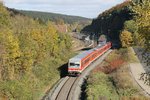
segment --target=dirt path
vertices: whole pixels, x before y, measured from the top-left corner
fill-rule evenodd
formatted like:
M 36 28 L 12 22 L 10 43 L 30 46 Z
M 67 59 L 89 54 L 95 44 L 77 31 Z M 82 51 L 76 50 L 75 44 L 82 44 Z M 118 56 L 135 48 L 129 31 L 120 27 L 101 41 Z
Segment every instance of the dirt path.
M 139 79 L 141 78 L 141 74 L 146 72 L 143 67 L 142 64 L 141 64 L 139 59 L 138 58 L 138 57 L 135 58 L 139 61 L 137 62 L 128 64 L 131 66 L 129 66 L 131 71 L 131 73 L 134 78 L 134 79 L 137 83 L 142 89 L 144 91 L 148 94 L 149 97 L 150 95 L 150 86 L 146 85 L 143 80 L 144 79 Z M 131 49 L 133 54 L 135 54 L 138 52 L 135 53 L 134 49 L 133 48 L 129 48 Z

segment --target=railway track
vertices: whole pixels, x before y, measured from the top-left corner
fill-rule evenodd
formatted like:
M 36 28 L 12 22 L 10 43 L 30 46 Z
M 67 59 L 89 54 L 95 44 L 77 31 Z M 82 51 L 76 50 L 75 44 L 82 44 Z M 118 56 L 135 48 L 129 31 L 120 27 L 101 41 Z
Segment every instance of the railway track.
M 72 99 L 68 96 L 71 94 L 73 94 L 73 93 L 72 89 L 75 84 L 75 83 L 78 78 L 76 77 L 69 77 L 68 80 L 67 79 L 64 85 L 63 85 L 58 94 L 56 98 L 54 99 L 56 100 L 70 100 Z M 71 99 L 69 99 L 69 98 L 70 98 Z
M 70 77 L 66 76 L 65 78 L 61 79 L 61 81 L 57 83 L 54 87 L 42 100 L 78 100 L 80 96 L 81 90 L 81 85 L 82 85 L 84 81 L 87 77 L 92 69 L 94 69 L 98 64 L 102 62 L 105 58 L 112 50 L 110 50 L 104 54 L 93 63 L 86 69 L 85 69 L 79 77 Z
M 72 99 L 74 92 L 76 86 L 79 80 L 79 77 L 70 77 L 66 76 L 63 80 L 59 80 L 61 81 L 57 83 L 47 96 L 46 96 L 41 100 L 72 100 Z

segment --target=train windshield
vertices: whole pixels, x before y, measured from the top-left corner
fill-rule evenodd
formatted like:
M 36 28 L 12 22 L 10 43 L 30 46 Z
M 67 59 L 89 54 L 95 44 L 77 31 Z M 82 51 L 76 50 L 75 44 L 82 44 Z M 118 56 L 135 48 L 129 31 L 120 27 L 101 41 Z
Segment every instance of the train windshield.
M 81 65 L 78 63 L 72 63 L 71 61 L 70 66 L 71 67 L 79 67 Z

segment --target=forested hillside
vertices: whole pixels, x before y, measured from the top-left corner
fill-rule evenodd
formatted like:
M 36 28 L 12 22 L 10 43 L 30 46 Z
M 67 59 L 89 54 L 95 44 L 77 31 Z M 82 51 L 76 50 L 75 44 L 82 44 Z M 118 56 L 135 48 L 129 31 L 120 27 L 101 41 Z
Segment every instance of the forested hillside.
M 96 19 L 93 19 L 92 24 L 85 27 L 82 31 L 82 32 L 90 34 L 89 33 L 95 34 L 99 36 L 99 35 L 104 34 L 108 36 L 108 39 L 115 40 L 115 41 L 119 41 L 119 36 L 120 32 L 123 28 L 124 26 L 124 22 L 128 20 L 132 19 L 132 15 L 130 15 L 131 11 L 130 12 L 130 7 L 131 1 L 125 1 L 124 3 L 116 5 L 116 6 L 108 10 L 107 10 L 100 14 L 98 16 Z
M 145 47 L 147 51 L 150 51 L 149 48 L 149 39 L 150 41 L 149 32 L 149 21 L 150 2 L 147 0 L 128 0 L 124 2 L 115 6 L 108 10 L 107 10 L 100 14 L 98 16 L 96 19 L 93 19 L 92 24 L 87 26 L 82 29 L 82 33 L 83 32 L 87 34 L 93 35 L 93 34 L 98 37 L 103 34 L 105 34 L 106 35 L 108 40 L 115 41 L 115 43 L 122 44 L 122 47 L 126 47 L 129 45 L 127 44 L 133 45 L 137 45 L 141 44 Z M 125 39 L 122 39 L 123 38 Z M 140 41 L 137 41 L 138 40 Z
M 134 16 L 135 15 L 133 19 L 127 22 L 126 23 L 125 25 L 129 27 L 125 27 L 125 29 L 129 31 L 133 34 L 134 44 L 140 46 L 144 49 L 143 53 L 143 57 L 145 60 L 145 61 L 149 67 L 150 69 L 150 1 L 148 0 L 133 0 L 132 7 L 132 11 Z M 149 83 L 150 81 L 150 74 L 149 74 L 150 72 L 147 73 L 149 77 Z M 132 26 L 133 27 L 131 27 L 129 26 Z
M 144 61 L 147 65 L 148 67 L 150 64 L 150 23 L 150 1 L 148 0 L 128 0 L 124 2 L 100 14 L 97 18 L 93 20 L 91 25 L 86 26 L 82 31 L 83 32 L 87 34 L 93 35 L 94 34 L 98 37 L 99 35 L 104 34 L 107 36 L 107 39 L 112 41 L 114 45 L 115 44 L 119 44 L 124 48 L 132 46 L 138 46 L 143 49 L 142 54 Z M 149 71 L 148 73 L 144 73 L 146 74 L 150 77 Z M 150 83 L 150 80 L 148 80 L 149 81 Z
M 35 11 L 31 11 L 19 10 L 15 10 L 18 12 L 24 15 L 30 16 L 31 17 L 35 19 L 38 19 L 44 22 L 48 21 L 48 20 L 56 22 L 61 19 L 64 20 L 65 23 L 72 24 L 76 22 L 85 23 L 89 23 L 87 22 L 91 21 L 91 19 L 77 16 L 66 15 L 53 13 L 45 12 Z M 12 10 L 14 9 L 9 9 Z
M 87 100 L 90 100 L 94 98 L 96 100 L 100 99 L 109 100 L 150 100 L 149 96 L 145 96 L 145 93 L 142 97 L 142 94 L 139 95 L 139 91 L 138 90 L 136 90 L 140 88 L 135 88 L 135 82 L 133 85 L 133 77 L 137 70 L 138 71 L 139 71 L 138 75 L 137 80 L 142 80 L 144 84 L 144 85 L 139 85 L 143 88 L 142 90 L 146 91 L 147 90 L 142 87 L 145 85 L 150 86 L 150 31 L 150 0 L 128 0 L 123 3 L 116 6 L 106 11 L 101 14 L 95 19 L 93 20 L 92 24 L 84 28 L 82 31 L 86 33 L 91 35 L 95 34 L 97 36 L 103 34 L 104 34 L 110 39 L 113 44 L 121 44 L 122 47 L 119 48 L 119 50 L 113 50 L 113 51 L 109 56 L 108 54 L 108 58 L 107 60 L 107 56 L 104 61 L 104 68 L 102 62 L 99 67 L 100 68 L 96 68 L 88 78 L 87 81 L 83 87 L 87 87 L 85 96 Z M 118 63 L 114 61 L 124 60 L 125 64 L 121 65 L 117 64 Z M 129 47 L 133 47 L 136 52 L 136 48 L 137 49 L 137 53 L 132 53 Z M 132 78 L 131 75 L 131 63 L 132 63 L 136 64 L 133 66 Z M 138 61 L 134 61 L 135 57 L 136 57 L 140 58 L 141 55 L 142 57 Z M 141 68 L 143 69 L 136 69 L 138 68 L 138 64 L 136 63 L 141 63 Z M 111 67 L 114 68 L 116 66 L 120 67 L 113 70 L 112 71 Z M 114 92 L 114 91 L 116 87 L 117 92 Z M 116 52 L 115 56 L 114 54 L 113 56 L 113 52 Z M 120 58 L 117 58 L 117 54 L 118 56 Z M 107 67 L 107 64 L 111 64 L 109 65 Z M 104 71 L 106 68 L 106 72 Z M 136 79 L 135 76 L 134 79 Z M 116 60 L 111 60 L 114 59 Z M 113 76 L 110 75 L 112 74 Z
M 66 34 L 62 33 L 58 33 L 58 32 L 54 26 L 54 23 L 53 23 L 49 21 L 45 23 L 47 24 L 40 24 L 39 21 L 33 19 L 26 16 L 23 16 L 19 14 L 11 13 L 4 7 L 2 3 L 0 3 L 0 100 L 38 100 L 41 95 L 42 97 L 44 92 L 45 87 L 49 86 L 50 87 L 60 78 L 59 71 L 59 66 L 64 63 L 68 58 L 70 54 L 71 42 L 71 38 Z
M 11 13 L 12 17 L 14 13 L 16 16 L 16 14 L 20 15 L 27 16 L 34 19 L 35 20 L 37 20 L 40 24 L 44 24 L 48 21 L 50 21 L 54 23 L 56 28 L 59 32 L 68 32 L 77 31 L 77 32 L 81 31 L 81 29 L 87 25 L 89 25 L 90 24 L 92 20 L 91 19 L 77 16 L 73 16 L 60 14 L 52 13 L 45 12 L 33 11 L 18 10 L 9 8 L 7 8 L 12 14 Z

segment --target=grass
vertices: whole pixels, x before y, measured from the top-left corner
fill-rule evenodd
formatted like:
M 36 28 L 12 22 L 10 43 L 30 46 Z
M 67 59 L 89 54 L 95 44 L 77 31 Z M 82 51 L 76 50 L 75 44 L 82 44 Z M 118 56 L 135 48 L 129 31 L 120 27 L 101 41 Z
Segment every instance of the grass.
M 118 96 L 116 90 L 115 92 L 115 88 L 112 83 L 110 77 L 109 78 L 106 74 L 102 73 L 92 73 L 89 77 L 87 82 L 88 82 L 87 88 L 87 92 L 88 96 L 87 99 L 90 100 L 98 100 L 101 98 L 105 99 L 104 98 L 113 100 L 117 100 Z
M 137 85 L 132 78 L 130 74 L 130 71 L 128 65 L 131 61 L 136 61 L 135 56 L 134 54 L 133 56 L 131 49 L 121 49 L 119 50 L 115 50 L 110 54 L 109 55 L 97 68 L 93 70 L 87 80 L 86 89 L 86 98 L 89 100 L 148 100 L 150 99 L 146 97 L 139 91 L 141 91 L 137 86 Z M 125 63 L 120 63 L 116 62 L 119 60 L 123 60 L 124 62 Z M 114 65 L 111 64 L 113 63 L 117 64 L 115 65 L 115 69 L 111 70 L 110 69 L 114 68 Z M 109 70 L 110 71 L 109 73 L 105 73 Z M 105 68 L 103 67 L 109 67 L 107 68 L 103 69 Z
M 139 62 L 138 58 L 137 57 L 136 52 L 135 54 L 133 50 L 130 46 L 130 48 L 128 48 L 128 55 L 129 61 L 130 63 Z

